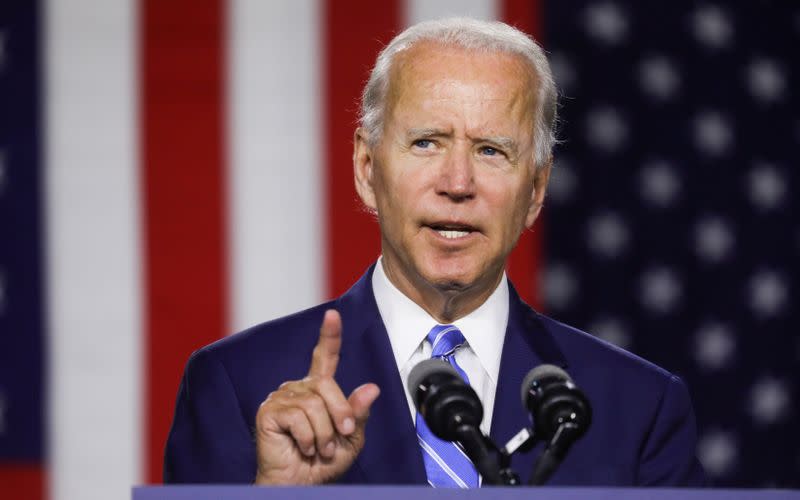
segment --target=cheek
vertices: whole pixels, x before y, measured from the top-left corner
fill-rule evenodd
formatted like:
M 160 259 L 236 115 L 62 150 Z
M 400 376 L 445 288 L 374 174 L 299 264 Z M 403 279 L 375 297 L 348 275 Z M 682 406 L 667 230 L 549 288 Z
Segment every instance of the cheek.
M 520 187 L 519 183 L 504 182 L 506 183 L 497 183 L 494 189 L 487 190 L 485 195 L 492 212 L 491 218 L 495 225 L 506 237 L 515 237 L 523 230 L 528 211 L 530 193 L 525 186 Z
M 396 236 L 403 232 L 401 229 L 402 225 L 412 218 L 415 211 L 415 206 L 413 202 L 414 196 L 408 192 L 408 187 L 397 178 L 388 178 L 384 177 L 381 181 L 380 188 L 376 193 L 376 197 L 378 213 L 381 225 L 391 235 Z
M 404 170 L 384 179 L 383 190 L 382 194 L 385 199 L 387 208 L 393 210 L 400 210 L 412 214 L 416 212 L 415 208 L 425 201 L 430 184 L 425 177 L 425 169 L 409 169 Z

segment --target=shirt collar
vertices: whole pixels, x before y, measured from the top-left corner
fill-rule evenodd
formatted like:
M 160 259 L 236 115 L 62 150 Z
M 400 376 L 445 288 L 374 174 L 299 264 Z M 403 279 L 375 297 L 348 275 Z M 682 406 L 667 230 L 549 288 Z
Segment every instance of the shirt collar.
M 402 369 L 424 340 L 427 334 L 438 322 L 423 309 L 394 286 L 383 271 L 382 256 L 376 264 L 372 278 L 372 286 L 377 305 L 388 334 L 398 368 Z M 504 338 L 509 316 L 509 290 L 505 272 L 499 285 L 484 303 L 474 311 L 453 323 L 461 330 L 468 344 L 493 382 L 497 382 Z

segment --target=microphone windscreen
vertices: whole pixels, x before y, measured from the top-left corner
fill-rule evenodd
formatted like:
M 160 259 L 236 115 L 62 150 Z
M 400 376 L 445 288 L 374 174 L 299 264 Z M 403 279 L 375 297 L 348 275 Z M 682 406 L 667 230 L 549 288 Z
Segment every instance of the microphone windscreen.
M 537 380 L 554 379 L 567 381 L 571 381 L 571 377 L 562 369 L 554 365 L 544 364 L 536 367 L 529 371 L 523 381 L 521 388 L 521 400 L 523 407 L 526 407 L 527 396 L 530 387 L 533 382 Z
M 454 367 L 445 361 L 437 358 L 432 358 L 418 363 L 410 372 L 407 383 L 408 390 L 411 395 L 415 405 L 418 406 L 416 398 L 417 389 L 422 382 L 432 374 L 449 374 L 457 378 L 460 377 Z

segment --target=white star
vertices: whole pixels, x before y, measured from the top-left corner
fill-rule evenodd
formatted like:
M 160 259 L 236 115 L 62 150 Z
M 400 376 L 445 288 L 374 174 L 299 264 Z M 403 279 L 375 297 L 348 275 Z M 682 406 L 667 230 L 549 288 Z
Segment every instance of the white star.
M 627 36 L 628 26 L 627 18 L 617 5 L 610 2 L 596 3 L 588 7 L 584 14 L 584 22 L 588 33 L 597 40 L 610 44 L 614 44 L 620 42 Z
M 567 160 L 560 159 L 555 162 L 552 172 L 547 193 L 549 199 L 557 203 L 563 204 L 574 198 L 578 183 L 578 178 L 572 166 Z
M 643 273 L 641 280 L 641 300 L 644 306 L 656 313 L 665 314 L 671 312 L 677 304 L 682 292 L 680 282 L 674 273 L 666 268 L 661 267 L 651 269 Z
M 698 443 L 698 457 L 707 472 L 713 476 L 717 477 L 729 474 L 733 470 L 738 458 L 738 447 L 736 439 L 733 433 L 716 430 L 708 433 L 701 437 Z
M 755 383 L 750 392 L 750 407 L 751 413 L 756 422 L 763 425 L 767 425 L 775 423 L 787 416 L 790 409 L 789 389 L 784 382 L 771 377 L 764 377 Z
M 783 277 L 775 271 L 760 271 L 753 276 L 750 281 L 750 304 L 753 309 L 759 316 L 764 317 L 774 316 L 779 313 L 784 309 L 788 295 L 787 286 Z
M 587 140 L 593 146 L 607 152 L 613 152 L 619 149 L 626 142 L 628 133 L 628 127 L 620 115 L 614 108 L 606 106 L 591 110 L 587 113 L 586 126 Z
M 764 163 L 760 163 L 753 168 L 749 174 L 749 196 L 751 201 L 758 210 L 766 211 L 778 208 L 784 200 L 787 183 L 781 171 L 772 165 Z
M 623 323 L 619 319 L 613 318 L 600 318 L 591 323 L 588 331 L 600 338 L 623 349 L 628 349 L 631 344 L 631 336 Z
M 780 99 L 784 96 L 786 87 L 786 79 L 784 71 L 773 60 L 763 59 L 758 59 L 749 64 L 747 75 L 748 86 L 753 96 L 762 101 L 767 102 L 775 101 Z
M 641 169 L 639 181 L 642 196 L 645 201 L 659 208 L 666 208 L 676 200 L 681 184 L 674 167 L 665 161 L 661 160 L 656 160 L 648 163 Z
M 728 151 L 732 143 L 733 135 L 729 121 L 718 112 L 709 111 L 699 114 L 694 121 L 694 136 L 697 147 L 705 154 L 713 156 L 724 154 Z
M 710 370 L 718 370 L 723 368 L 729 364 L 735 353 L 736 347 L 736 341 L 731 331 L 726 325 L 715 322 L 704 324 L 696 333 L 694 341 L 695 347 L 693 351 L 696 359 L 701 367 Z
M 733 32 L 728 14 L 717 6 L 707 5 L 698 8 L 695 12 L 692 21 L 693 32 L 696 38 L 702 43 L 708 47 L 714 49 L 718 49 L 727 46 L 730 41 Z
M 722 219 L 718 217 L 708 216 L 698 221 L 695 227 L 695 250 L 701 258 L 707 261 L 716 263 L 726 258 L 730 253 L 733 247 L 734 239 L 730 226 Z
M 587 237 L 588 246 L 592 251 L 601 256 L 611 258 L 618 256 L 627 246 L 629 239 L 629 231 L 626 225 L 620 216 L 612 213 L 605 213 L 593 216 L 589 219 L 587 227 L 588 232 Z
M 660 99 L 666 99 L 673 97 L 680 83 L 680 78 L 672 63 L 664 57 L 659 56 L 657 57 L 651 57 L 643 61 L 639 68 L 639 79 L 642 89 L 647 93 Z
M 574 65 L 567 56 L 560 52 L 555 52 L 550 57 L 550 65 L 553 76 L 559 88 L 565 91 L 571 90 L 576 80 L 576 71 Z
M 551 307 L 558 309 L 562 309 L 568 306 L 573 299 L 578 288 L 577 279 L 571 268 L 563 264 L 558 263 L 548 266 L 543 274 L 543 289 L 546 303 Z

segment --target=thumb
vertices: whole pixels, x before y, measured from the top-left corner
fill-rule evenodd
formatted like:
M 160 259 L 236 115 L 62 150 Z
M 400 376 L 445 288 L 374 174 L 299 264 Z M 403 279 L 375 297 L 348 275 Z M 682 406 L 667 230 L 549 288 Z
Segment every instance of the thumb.
M 375 383 L 366 383 L 353 390 L 348 399 L 348 402 L 353 410 L 354 416 L 358 424 L 363 425 L 368 417 L 371 406 L 380 394 L 380 389 Z

